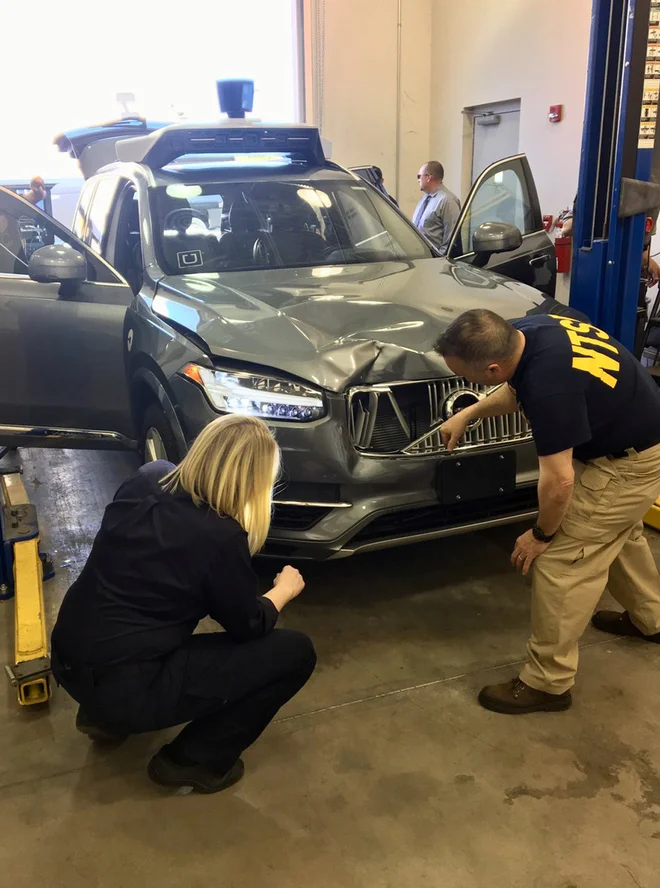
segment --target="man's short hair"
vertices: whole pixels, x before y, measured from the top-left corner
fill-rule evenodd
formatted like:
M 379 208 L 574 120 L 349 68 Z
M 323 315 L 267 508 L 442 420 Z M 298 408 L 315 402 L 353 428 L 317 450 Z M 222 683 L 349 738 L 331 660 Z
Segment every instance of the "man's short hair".
M 435 179 L 439 181 L 444 181 L 444 167 L 440 162 L 432 160 L 427 162 L 425 166 L 427 174 L 431 176 Z
M 512 357 L 515 351 L 517 337 L 515 328 L 500 316 L 491 311 L 483 309 L 474 309 L 461 314 L 447 329 L 436 344 L 435 349 L 443 357 L 454 357 L 468 364 L 484 366 L 505 361 Z

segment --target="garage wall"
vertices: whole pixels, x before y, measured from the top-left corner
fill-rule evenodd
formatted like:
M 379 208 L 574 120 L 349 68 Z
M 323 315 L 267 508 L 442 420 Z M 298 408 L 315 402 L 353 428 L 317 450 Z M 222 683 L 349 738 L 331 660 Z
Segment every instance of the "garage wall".
M 388 190 L 397 195 L 404 210 L 411 213 L 418 198 L 416 173 L 421 163 L 428 159 L 430 146 L 431 29 L 433 0 L 305 0 L 304 9 L 306 57 L 307 120 L 321 125 L 322 135 L 332 142 L 332 159 L 345 166 L 376 164 L 382 168 Z M 399 68 L 397 64 L 399 21 L 401 50 Z M 397 142 L 401 147 L 397 166 Z M 397 114 L 397 95 L 400 102 Z
M 431 153 L 445 165 L 447 184 L 465 196 L 470 185 L 471 131 L 462 113 L 465 107 L 519 98 L 521 102 L 520 150 L 528 154 L 538 188 L 543 212 L 554 214 L 572 202 L 577 187 L 591 15 L 591 0 L 556 0 L 552 4 L 526 0 L 500 0 L 496 3 L 479 0 L 434 0 L 432 6 Z M 552 125 L 546 117 L 551 104 L 564 104 L 564 121 Z
M 470 185 L 471 131 L 462 112 L 467 107 L 513 99 L 521 99 L 520 149 L 528 154 L 539 190 L 543 211 L 554 214 L 572 202 L 577 187 L 592 0 L 555 0 L 553 4 L 521 0 L 460 0 L 310 0 L 303 0 L 305 21 L 307 121 L 321 123 L 322 134 L 332 142 L 332 158 L 345 166 L 374 163 L 382 167 L 388 188 L 398 196 L 403 209 L 410 214 L 418 198 L 416 172 L 422 162 L 434 156 L 445 164 L 447 184 L 464 198 Z M 551 104 L 564 104 L 564 121 L 551 125 L 546 117 Z M 397 69 L 397 29 L 400 12 L 401 58 Z M 400 74 L 400 111 L 397 115 L 397 70 Z M 397 165 L 397 117 L 400 151 Z

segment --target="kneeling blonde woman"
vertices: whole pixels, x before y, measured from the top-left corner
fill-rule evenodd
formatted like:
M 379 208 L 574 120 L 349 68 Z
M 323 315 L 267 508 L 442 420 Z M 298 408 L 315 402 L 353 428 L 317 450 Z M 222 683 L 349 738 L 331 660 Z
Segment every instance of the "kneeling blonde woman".
M 274 629 L 280 611 L 305 588 L 299 571 L 285 566 L 269 592 L 260 597 L 251 559 L 265 543 L 270 523 L 273 486 L 279 470 L 280 450 L 266 425 L 257 419 L 235 415 L 219 418 L 204 429 L 178 468 L 162 460 L 147 465 L 121 486 L 107 510 L 86 565 L 65 597 L 51 638 L 54 677 L 80 705 L 76 726 L 96 741 L 116 742 L 128 735 L 190 723 L 152 758 L 147 773 L 158 784 L 209 793 L 225 789 L 240 779 L 244 770 L 240 754 L 258 738 L 280 708 L 304 686 L 315 668 L 316 655 L 310 638 L 298 632 Z M 199 621 L 209 615 L 227 631 L 192 635 Z

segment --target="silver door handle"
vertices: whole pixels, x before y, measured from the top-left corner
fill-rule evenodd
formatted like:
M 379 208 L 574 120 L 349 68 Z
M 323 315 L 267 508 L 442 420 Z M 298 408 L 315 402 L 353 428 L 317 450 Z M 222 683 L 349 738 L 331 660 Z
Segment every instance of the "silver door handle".
M 544 254 L 541 256 L 536 256 L 529 260 L 529 265 L 532 267 L 539 267 L 546 264 L 547 258 Z

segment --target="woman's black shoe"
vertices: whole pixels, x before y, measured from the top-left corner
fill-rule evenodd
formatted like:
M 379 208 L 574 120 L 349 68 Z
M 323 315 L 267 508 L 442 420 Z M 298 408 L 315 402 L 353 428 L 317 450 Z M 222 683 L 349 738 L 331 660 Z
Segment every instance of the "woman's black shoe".
M 640 638 L 653 643 L 660 643 L 660 633 L 649 635 L 645 635 L 631 620 L 627 611 L 621 612 L 602 610 L 595 613 L 592 618 L 592 625 L 596 628 L 602 631 L 621 636 Z
M 221 774 L 209 767 L 199 764 L 178 764 L 162 748 L 151 760 L 148 766 L 148 775 L 152 781 L 162 786 L 180 788 L 191 787 L 193 791 L 208 794 L 218 792 L 226 789 L 237 783 L 244 775 L 244 764 L 240 757 L 227 772 Z
M 127 734 L 120 734 L 91 721 L 88 718 L 81 708 L 79 708 L 76 719 L 76 729 L 90 738 L 93 741 L 100 744 L 114 745 L 118 745 L 124 742 L 128 736 Z

